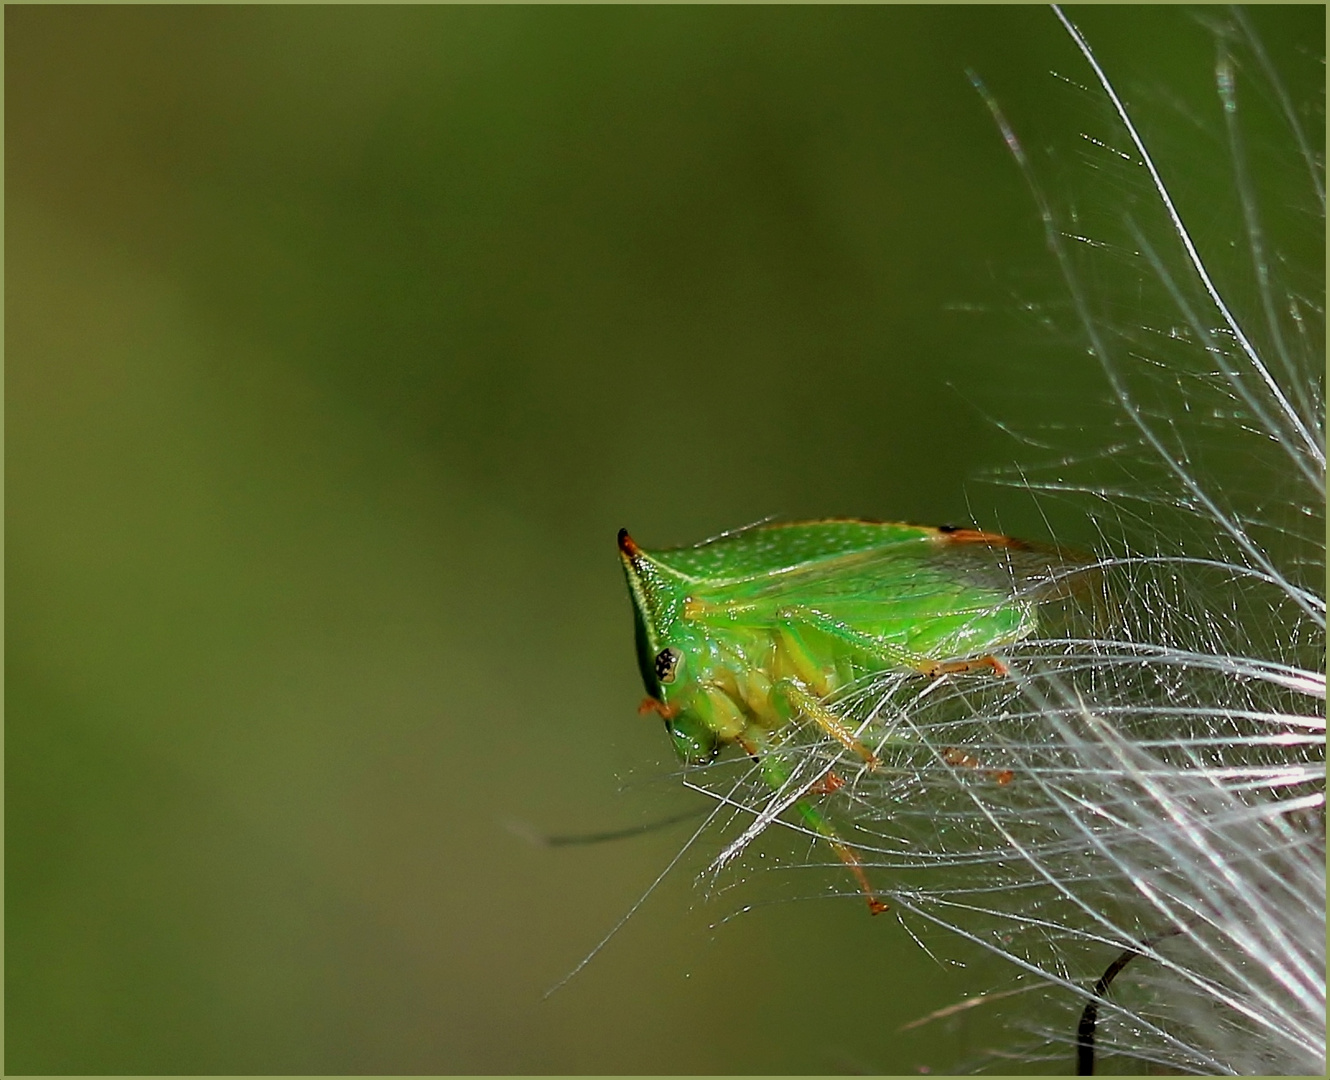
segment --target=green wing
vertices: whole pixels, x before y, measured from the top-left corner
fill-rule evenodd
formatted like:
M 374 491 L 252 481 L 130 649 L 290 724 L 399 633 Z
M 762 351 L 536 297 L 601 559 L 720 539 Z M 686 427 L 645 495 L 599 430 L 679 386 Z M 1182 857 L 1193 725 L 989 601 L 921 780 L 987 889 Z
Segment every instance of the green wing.
M 701 619 L 705 623 L 758 627 L 806 623 L 847 639 L 878 641 L 933 659 L 978 655 L 1033 633 L 1040 602 L 1068 593 L 1085 571 L 1088 559 L 1061 549 L 1042 547 L 994 535 L 961 530 L 949 531 L 898 525 L 888 541 L 866 549 L 809 559 L 797 565 L 699 584 L 695 596 L 704 603 Z

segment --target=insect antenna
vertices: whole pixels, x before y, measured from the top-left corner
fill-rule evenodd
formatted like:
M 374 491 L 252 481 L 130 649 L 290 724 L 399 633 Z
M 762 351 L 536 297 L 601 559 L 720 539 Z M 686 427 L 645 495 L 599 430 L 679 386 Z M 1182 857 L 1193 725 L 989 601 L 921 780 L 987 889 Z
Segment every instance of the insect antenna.
M 697 808 L 665 816 L 652 821 L 615 829 L 574 833 L 543 833 L 522 822 L 506 822 L 508 830 L 538 847 L 589 846 L 637 837 L 660 831 L 680 822 L 695 819 L 707 813 L 706 808 Z

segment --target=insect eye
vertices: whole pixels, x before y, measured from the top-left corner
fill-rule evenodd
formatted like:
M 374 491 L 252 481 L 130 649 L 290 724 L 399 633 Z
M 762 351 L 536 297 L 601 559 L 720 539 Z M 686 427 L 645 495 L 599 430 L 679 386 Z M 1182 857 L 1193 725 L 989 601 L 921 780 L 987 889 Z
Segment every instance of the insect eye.
M 668 647 L 658 653 L 654 661 L 654 669 L 658 682 L 664 685 L 672 683 L 683 660 L 683 653 L 675 647 Z

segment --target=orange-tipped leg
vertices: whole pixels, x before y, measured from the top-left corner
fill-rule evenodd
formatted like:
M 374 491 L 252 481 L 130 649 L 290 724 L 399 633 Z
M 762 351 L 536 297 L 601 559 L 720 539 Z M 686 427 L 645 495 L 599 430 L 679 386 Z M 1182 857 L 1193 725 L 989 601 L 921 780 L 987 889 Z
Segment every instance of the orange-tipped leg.
M 923 669 L 923 673 L 931 677 L 938 677 L 943 675 L 975 672 L 983 668 L 988 668 L 996 677 L 1007 677 L 1011 670 L 1002 660 L 992 655 L 986 655 L 977 658 L 960 660 L 933 662 L 927 667 Z
M 811 794 L 820 795 L 827 795 L 833 793 L 843 787 L 845 782 L 838 774 L 829 770 L 822 778 L 810 786 L 808 790 Z
M 780 686 L 789 699 L 803 714 L 816 723 L 829 735 L 846 748 L 861 758 L 869 770 L 874 770 L 880 765 L 880 761 L 873 752 L 863 745 L 844 724 L 837 715 L 806 689 L 793 680 L 785 680 Z
M 864 895 L 871 914 L 875 915 L 889 910 L 889 905 L 877 897 L 869 881 L 858 853 L 846 843 L 837 839 L 830 841 L 838 856 L 856 878 L 861 891 Z
M 828 842 L 844 865 L 852 872 L 872 914 L 878 914 L 889 909 L 888 905 L 878 898 L 869 880 L 858 852 L 838 836 L 834 827 L 817 809 L 802 799 L 795 805 L 806 823 Z
M 1014 771 L 1007 769 L 985 769 L 982 763 L 975 757 L 958 748 L 948 747 L 943 750 L 942 759 L 947 765 L 969 768 L 983 771 L 999 785 L 1009 784 L 1014 778 Z
M 639 715 L 657 714 L 666 721 L 670 720 L 677 716 L 679 712 L 678 706 L 670 706 L 654 698 L 646 697 L 640 704 L 637 711 Z

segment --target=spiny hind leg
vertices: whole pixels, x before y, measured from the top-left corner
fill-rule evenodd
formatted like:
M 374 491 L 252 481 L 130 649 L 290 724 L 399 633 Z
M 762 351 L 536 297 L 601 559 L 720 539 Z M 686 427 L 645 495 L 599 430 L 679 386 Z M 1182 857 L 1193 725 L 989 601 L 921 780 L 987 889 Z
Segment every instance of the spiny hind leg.
M 832 847 L 838 857 L 854 876 L 872 914 L 878 914 L 890 909 L 889 905 L 878 897 L 869 880 L 858 851 L 841 839 L 835 829 L 819 811 L 801 799 L 796 805 L 805 822 Z
M 772 685 L 771 694 L 782 696 L 794 711 L 813 721 L 825 732 L 848 750 L 862 759 L 869 770 L 875 769 L 881 764 L 876 755 L 859 741 L 844 721 L 799 679 L 792 677 L 780 680 Z
M 888 910 L 888 905 L 878 898 L 869 880 L 859 853 L 841 838 L 831 823 L 805 799 L 800 798 L 794 804 L 807 826 L 829 844 L 837 856 L 853 875 L 868 905 L 871 914 L 876 914 Z M 768 786 L 777 792 L 789 781 L 790 771 L 778 753 L 772 752 L 766 733 L 755 725 L 749 728 L 736 740 L 745 752 L 757 763 Z M 824 794 L 837 790 L 844 782 L 830 769 L 821 779 L 809 787 L 809 793 Z

